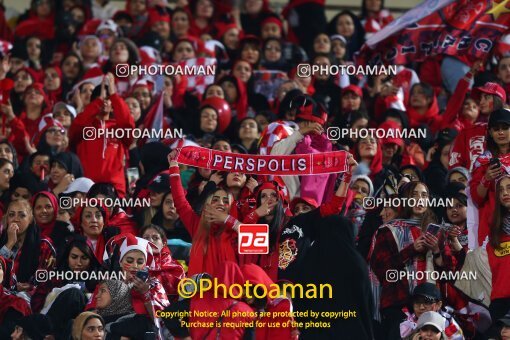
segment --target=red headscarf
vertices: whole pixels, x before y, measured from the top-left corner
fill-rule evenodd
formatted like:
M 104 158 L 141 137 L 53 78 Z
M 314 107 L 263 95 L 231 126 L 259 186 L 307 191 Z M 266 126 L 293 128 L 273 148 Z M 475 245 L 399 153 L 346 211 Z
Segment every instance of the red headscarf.
M 53 105 L 62 99 L 62 91 L 63 75 L 60 67 L 58 66 L 50 66 L 46 68 L 46 70 L 52 68 L 56 71 L 60 80 L 60 87 L 55 90 L 50 90 L 46 89 L 47 98 L 48 98 L 49 107 L 53 107 Z
M 418 113 L 414 108 L 413 109 L 409 103 L 406 108 L 410 127 L 415 127 L 422 124 L 428 124 L 437 118 L 439 114 L 439 108 L 437 103 L 437 99 L 435 95 L 433 95 L 433 100 L 427 111 L 423 114 Z
M 53 215 L 51 221 L 45 224 L 37 223 L 38 227 L 39 227 L 41 232 L 41 236 L 48 238 L 50 238 L 58 215 L 58 204 L 57 199 L 53 193 L 46 191 L 42 191 L 35 194 L 32 198 L 32 208 L 35 215 L 35 208 L 37 199 L 42 196 L 48 198 L 53 208 Z

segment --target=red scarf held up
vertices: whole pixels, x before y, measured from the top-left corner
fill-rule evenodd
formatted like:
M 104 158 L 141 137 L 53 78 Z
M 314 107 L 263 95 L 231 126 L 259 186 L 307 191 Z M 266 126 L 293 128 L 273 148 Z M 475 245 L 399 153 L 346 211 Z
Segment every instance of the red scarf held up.
M 200 147 L 188 146 L 176 149 L 177 153 L 176 162 L 190 166 L 228 172 L 237 171 L 247 174 L 272 175 L 288 176 L 339 173 L 348 171 L 348 167 L 347 162 L 348 152 L 344 151 L 327 152 L 316 154 L 300 154 L 280 156 L 252 155 L 240 154 L 224 152 Z

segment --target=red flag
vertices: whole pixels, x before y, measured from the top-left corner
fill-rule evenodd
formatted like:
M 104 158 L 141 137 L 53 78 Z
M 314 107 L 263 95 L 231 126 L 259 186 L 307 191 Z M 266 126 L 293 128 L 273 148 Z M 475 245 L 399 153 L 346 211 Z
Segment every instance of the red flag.
M 154 105 L 152 105 L 143 122 L 144 129 L 149 130 L 152 136 L 156 136 L 160 135 L 163 131 L 163 113 L 164 109 L 163 100 L 164 96 L 162 91 L 156 98 Z M 155 141 L 159 141 L 161 138 L 156 138 L 152 137 L 154 138 L 149 138 L 142 142 L 142 144 Z
M 377 64 L 406 64 L 412 61 L 420 61 L 430 56 L 440 54 L 465 57 L 469 60 L 484 59 L 492 50 L 497 41 L 510 27 L 510 0 L 459 0 L 447 5 L 447 6 L 424 17 L 417 16 L 408 16 L 409 12 L 403 15 L 405 20 L 399 20 L 372 36 L 362 48 L 358 56 L 358 63 Z M 436 7 L 439 3 L 448 4 L 449 0 L 428 0 L 419 5 L 425 9 Z

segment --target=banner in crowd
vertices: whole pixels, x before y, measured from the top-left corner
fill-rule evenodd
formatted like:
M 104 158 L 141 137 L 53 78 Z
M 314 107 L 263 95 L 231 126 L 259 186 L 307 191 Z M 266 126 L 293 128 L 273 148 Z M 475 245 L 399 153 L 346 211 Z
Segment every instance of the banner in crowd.
M 206 87 L 214 82 L 215 74 L 201 74 L 199 71 L 197 74 L 191 75 L 187 75 L 187 90 L 193 92 L 197 92 L 201 94 L 205 91 Z M 196 67 L 196 69 L 200 69 L 201 66 L 205 69 L 209 66 L 218 64 L 216 58 L 211 58 L 202 57 L 198 58 L 194 58 L 188 59 L 178 63 L 182 67 Z
M 322 174 L 346 172 L 348 169 L 347 159 L 349 153 L 345 151 L 340 151 L 311 154 L 304 154 L 284 155 L 278 156 L 272 155 L 268 156 L 240 154 L 218 151 L 200 147 L 189 146 L 181 148 L 177 148 L 176 162 L 194 167 L 205 168 L 213 170 L 231 172 L 239 172 L 249 174 L 290 176 Z
M 286 73 L 281 71 L 269 70 L 253 70 L 254 88 L 254 92 L 264 95 L 268 100 L 269 102 L 273 102 L 276 98 L 278 89 L 288 78 Z
M 412 61 L 420 61 L 429 56 L 440 54 L 456 56 L 466 56 L 469 60 L 484 59 L 493 48 L 497 41 L 510 27 L 510 0 L 461 0 L 457 1 L 447 0 L 426 0 L 418 6 L 409 11 L 382 30 L 373 35 L 362 48 L 357 57 L 357 63 L 373 65 L 382 64 L 406 64 Z

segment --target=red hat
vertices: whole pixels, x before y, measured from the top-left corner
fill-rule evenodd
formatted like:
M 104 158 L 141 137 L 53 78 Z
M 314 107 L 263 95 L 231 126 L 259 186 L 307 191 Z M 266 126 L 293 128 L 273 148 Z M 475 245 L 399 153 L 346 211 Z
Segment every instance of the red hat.
M 352 92 L 358 96 L 362 98 L 363 97 L 363 93 L 361 88 L 358 86 L 352 84 L 347 86 L 343 88 L 342 89 L 342 94 L 346 93 L 347 92 Z
M 506 98 L 507 98 L 505 90 L 498 84 L 492 82 L 488 82 L 483 85 L 483 86 L 475 88 L 473 92 L 473 97 L 478 100 L 482 92 L 483 93 L 484 93 L 497 96 L 501 98 L 504 104 L 506 102 Z
M 293 211 L 295 207 L 298 203 L 304 203 L 314 208 L 318 208 L 320 206 L 319 205 L 315 199 L 307 197 L 296 197 L 291 201 L 290 206 L 290 210 Z
M 119 252 L 119 263 L 128 251 L 137 250 L 143 253 L 146 260 L 146 265 L 151 269 L 155 269 L 155 265 L 154 254 L 157 253 L 157 246 L 151 242 L 147 240 L 133 235 L 129 233 L 124 233 L 115 236 L 109 240 L 105 248 L 105 252 L 103 256 L 103 261 L 109 259 L 113 252 L 116 246 Z
M 397 145 L 402 149 L 404 146 L 404 141 L 402 138 L 398 138 L 396 133 L 395 132 L 395 136 L 390 136 L 386 138 L 381 139 L 381 145 L 390 144 L 392 143 Z M 390 130 L 401 131 L 402 129 L 400 125 L 396 122 L 392 121 L 386 121 L 382 123 L 381 123 L 379 127 L 380 129 L 384 129 L 386 131 Z
M 283 23 L 278 17 L 274 16 L 270 16 L 268 17 L 262 21 L 261 26 L 261 27 L 266 24 L 269 23 L 273 23 L 279 26 L 279 27 L 283 34 Z
M 63 130 L 65 129 L 61 122 L 53 118 L 53 113 L 49 113 L 41 117 L 38 128 L 38 132 L 34 137 L 34 139 L 33 144 L 37 146 L 38 142 L 39 144 L 40 139 L 47 130 L 52 127 L 57 127 Z
M 260 193 L 264 190 L 269 189 L 274 190 L 278 195 L 280 200 L 283 202 L 286 200 L 284 191 L 283 193 L 283 188 L 275 181 L 266 181 L 259 185 L 256 189 L 255 193 L 255 197 L 258 197 Z
M 232 117 L 231 113 L 231 109 L 228 103 L 224 99 L 217 97 L 211 97 L 206 99 L 201 103 L 200 110 L 206 107 L 210 107 L 214 109 L 217 113 L 218 118 L 217 119 L 218 124 L 217 129 L 217 133 L 223 133 L 229 125 Z
M 225 33 L 231 29 L 237 29 L 240 31 L 239 27 L 234 23 L 226 23 L 218 22 L 216 25 L 216 30 L 217 28 L 216 36 L 215 34 L 216 39 L 221 40 L 221 39 Z

